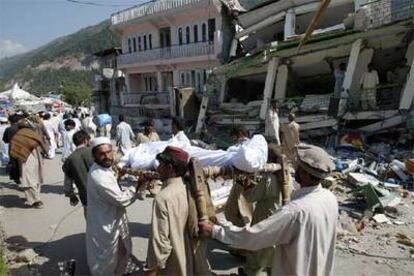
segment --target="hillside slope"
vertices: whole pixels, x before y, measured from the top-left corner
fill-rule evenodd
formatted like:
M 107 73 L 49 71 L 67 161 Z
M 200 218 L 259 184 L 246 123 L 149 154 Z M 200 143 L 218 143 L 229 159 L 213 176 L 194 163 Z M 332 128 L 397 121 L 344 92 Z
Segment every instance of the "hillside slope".
M 110 21 L 106 20 L 94 26 L 84 28 L 73 34 L 59 38 L 39 48 L 23 54 L 1 60 L 0 61 L 0 89 L 6 89 L 12 86 L 14 82 L 18 82 L 23 88 L 38 95 L 42 95 L 52 91 L 58 91 L 61 86 L 81 85 L 85 87 L 92 87 L 93 81 L 93 65 L 96 60 L 93 56 L 93 53 L 109 48 L 121 45 L 119 39 L 110 29 Z

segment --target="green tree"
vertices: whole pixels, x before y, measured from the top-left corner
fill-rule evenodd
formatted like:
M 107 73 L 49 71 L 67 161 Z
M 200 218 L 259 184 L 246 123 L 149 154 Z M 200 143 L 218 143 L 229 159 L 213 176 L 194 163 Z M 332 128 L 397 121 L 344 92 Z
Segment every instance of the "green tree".
M 80 84 L 63 84 L 62 87 L 62 92 L 64 100 L 65 101 L 70 104 L 76 106 L 85 105 L 89 105 L 89 104 L 91 100 L 91 96 L 92 88 L 86 84 L 82 83 L 78 83 Z

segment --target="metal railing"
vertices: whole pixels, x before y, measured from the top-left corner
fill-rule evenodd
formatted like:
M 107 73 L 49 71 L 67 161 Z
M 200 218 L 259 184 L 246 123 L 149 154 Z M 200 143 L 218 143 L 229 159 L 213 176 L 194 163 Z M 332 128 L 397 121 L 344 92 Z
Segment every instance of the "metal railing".
M 184 7 L 185 6 L 195 4 L 204 1 L 210 1 L 208 0 L 159 0 L 136 6 L 118 12 L 111 15 L 111 21 L 113 25 L 124 23 L 130 20 L 159 13 L 166 11 Z
M 199 56 L 208 55 L 214 54 L 214 44 L 210 42 L 201 42 L 199 43 L 187 44 L 168 47 L 164 48 L 160 48 L 144 51 L 125 54 L 118 56 L 118 65 L 124 65 L 136 63 L 141 62 L 147 62 L 156 60 L 173 59 L 178 58 Z
M 375 1 L 371 1 L 360 6 L 365 12 L 367 23 L 366 21 L 367 28 L 373 28 L 389 24 L 393 22 L 414 18 L 414 0 L 379 0 Z

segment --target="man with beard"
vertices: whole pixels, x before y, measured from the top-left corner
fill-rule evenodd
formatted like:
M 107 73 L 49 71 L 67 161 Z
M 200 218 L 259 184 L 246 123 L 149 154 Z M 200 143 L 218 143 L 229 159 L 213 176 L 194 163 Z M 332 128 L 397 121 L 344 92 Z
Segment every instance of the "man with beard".
M 125 271 L 131 251 L 132 245 L 128 225 L 128 220 L 126 214 L 126 207 L 132 204 L 136 198 L 136 192 L 128 189 L 122 190 L 118 184 L 116 175 L 112 169 L 114 160 L 114 156 L 110 139 L 106 137 L 98 137 L 91 141 L 92 152 L 95 162 L 90 169 L 88 176 L 87 187 L 87 198 L 88 202 L 87 213 L 86 241 L 87 253 L 87 258 L 90 271 L 93 275 L 122 275 Z

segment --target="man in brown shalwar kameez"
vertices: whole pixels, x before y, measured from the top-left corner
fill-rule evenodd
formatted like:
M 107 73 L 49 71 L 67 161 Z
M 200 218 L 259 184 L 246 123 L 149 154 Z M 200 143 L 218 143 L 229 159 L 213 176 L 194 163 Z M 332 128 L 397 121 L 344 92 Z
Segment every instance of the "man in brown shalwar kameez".
M 210 274 L 207 258 L 199 258 L 199 254 L 204 253 L 196 249 L 196 242 L 192 236 L 187 222 L 192 214 L 192 209 L 188 199 L 188 190 L 184 183 L 182 178 L 186 173 L 188 168 L 189 156 L 186 152 L 181 149 L 170 146 L 156 157 L 160 164 L 157 171 L 164 182 L 164 188 L 156 195 L 153 206 L 151 233 L 148 246 L 146 269 L 148 275 L 209 275 Z

